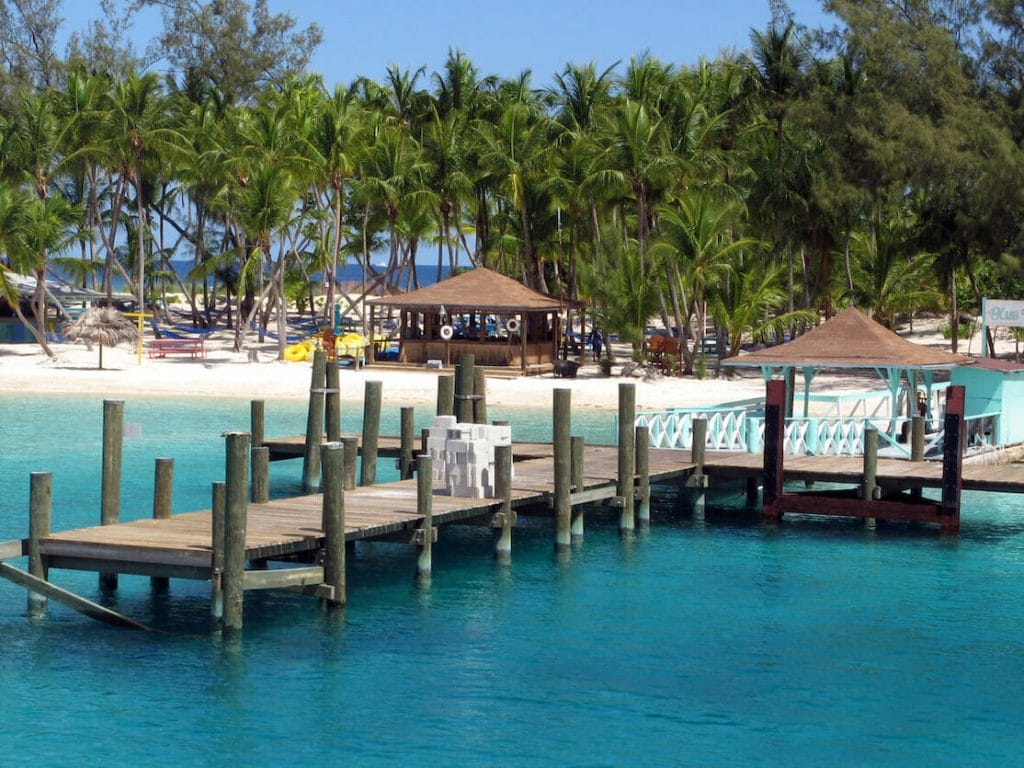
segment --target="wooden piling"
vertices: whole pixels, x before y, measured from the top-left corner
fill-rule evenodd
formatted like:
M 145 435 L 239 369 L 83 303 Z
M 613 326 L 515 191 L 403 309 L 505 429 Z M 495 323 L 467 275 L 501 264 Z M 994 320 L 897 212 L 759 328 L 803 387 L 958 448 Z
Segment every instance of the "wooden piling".
M 774 380 L 766 382 L 766 393 L 763 465 L 763 519 L 767 522 L 781 522 L 782 511 L 776 508 L 775 503 L 782 495 L 784 480 L 784 452 L 786 397 L 787 389 L 785 381 Z
M 432 524 L 432 460 L 429 454 L 421 454 L 416 460 L 417 494 L 417 513 L 424 518 L 417 536 L 417 544 L 419 548 L 417 563 L 417 577 L 422 582 L 430 582 L 432 567 L 432 545 L 434 538 L 434 530 Z
M 322 451 L 323 502 L 322 515 L 326 552 L 324 563 L 324 584 L 328 586 L 330 594 L 324 601 L 330 606 L 343 606 L 346 601 L 346 560 L 343 474 L 343 458 L 344 446 L 339 442 L 327 442 Z
M 361 465 L 360 486 L 366 486 L 373 485 L 376 480 L 376 473 L 381 412 L 382 394 L 382 381 L 366 381 L 365 386 L 363 421 L 361 448 Z
M 266 503 L 269 499 L 269 446 L 253 446 L 251 450 L 251 502 L 256 503 Z
M 570 440 L 571 468 L 571 481 L 574 493 L 578 493 L 584 490 L 585 477 L 584 472 L 585 442 L 583 436 L 572 436 Z M 570 528 L 571 540 L 576 542 L 584 537 L 584 504 L 572 505 L 571 514 L 572 519 Z
M 618 388 L 618 475 L 617 494 L 621 500 L 620 531 L 628 531 L 635 529 L 634 479 L 635 459 L 634 430 L 635 416 L 636 388 L 634 383 L 619 383 Z
M 336 360 L 326 365 L 325 433 L 329 442 L 339 442 L 341 434 L 341 408 L 339 367 Z
M 638 486 L 638 502 L 636 506 L 636 517 L 639 527 L 648 528 L 650 524 L 650 461 L 649 428 L 645 425 L 635 427 L 635 469 Z
M 30 477 L 29 533 L 28 538 L 28 570 L 30 575 L 45 581 L 48 577 L 48 568 L 40 547 L 40 540 L 50 535 L 52 507 L 52 474 L 47 472 L 32 472 Z M 47 607 L 47 598 L 43 595 L 29 590 L 27 608 L 29 617 L 39 617 L 45 614 Z
M 925 433 L 926 421 L 924 416 L 916 415 L 912 418 L 911 441 L 911 461 L 916 462 L 924 461 L 924 455 Z
M 944 424 L 942 484 L 940 508 L 940 530 L 944 533 L 957 533 L 960 527 L 960 505 L 962 490 L 962 459 L 964 439 L 965 389 L 961 384 L 947 388 Z
M 473 421 L 478 424 L 487 424 L 488 420 L 486 393 L 486 384 L 485 371 L 483 367 L 474 367 L 474 373 L 473 394 L 474 398 L 473 403 L 473 412 L 474 416 Z
M 869 503 L 875 500 L 879 495 L 879 489 L 877 484 L 878 430 L 873 427 L 866 427 L 864 433 L 863 466 L 863 472 L 862 495 L 864 500 Z M 876 522 L 874 517 L 865 517 L 865 524 L 869 527 L 874 527 Z
M 511 562 L 512 532 L 515 520 L 515 515 L 511 508 L 512 476 L 512 445 L 496 445 L 495 450 L 495 496 L 502 500 L 502 505 L 493 522 L 495 534 L 495 547 L 494 551 L 495 559 L 501 563 Z
M 226 483 L 222 481 L 212 483 L 211 502 L 211 614 L 215 624 L 219 625 L 223 617 L 223 578 L 225 555 L 225 545 Z
M 456 387 L 456 414 L 459 423 L 472 423 L 474 418 L 474 392 L 475 370 L 475 358 L 473 354 L 463 352 L 461 356 Z
M 413 462 L 415 450 L 414 408 L 410 406 L 403 406 L 400 410 L 400 446 L 399 469 L 401 479 L 411 479 L 413 475 Z
M 242 432 L 230 432 L 225 434 L 226 442 L 225 533 L 223 583 L 223 629 L 229 633 L 241 632 L 243 624 L 244 572 L 245 568 L 248 479 L 248 460 L 250 434 Z M 318 420 L 318 427 L 323 422 Z
M 341 441 L 343 448 L 343 486 L 344 490 L 353 490 L 356 486 L 359 438 L 353 435 L 343 435 Z
M 689 480 L 690 486 L 696 489 L 693 497 L 692 506 L 695 515 L 700 516 L 704 514 L 706 502 L 707 477 L 704 470 L 704 465 L 706 457 L 707 421 L 704 417 L 692 420 L 691 460 L 694 465 L 694 471 Z
M 265 402 L 261 400 L 253 400 L 250 404 L 250 423 L 251 443 L 253 447 L 262 447 L 265 437 Z
M 153 519 L 168 519 L 172 516 L 173 500 L 173 490 L 174 462 L 173 458 L 156 458 L 155 463 L 155 470 L 153 508 Z M 165 577 L 151 577 L 151 587 L 154 592 L 166 592 L 169 587 L 169 579 Z
M 108 400 L 103 402 L 103 443 L 102 466 L 101 507 L 101 525 L 110 525 L 119 523 L 124 421 L 124 401 L 114 401 Z M 117 589 L 118 579 L 117 573 L 100 573 L 99 578 L 100 590 L 111 591 Z
M 556 524 L 555 551 L 568 549 L 571 545 L 571 396 L 571 390 L 564 388 L 554 388 L 553 393 L 553 443 L 554 465 L 554 501 Z
M 454 405 L 455 397 L 455 376 L 448 374 L 437 376 L 437 396 L 436 415 L 440 416 L 447 415 L 455 415 Z
M 321 349 L 315 351 L 312 369 L 303 460 L 302 483 L 304 492 L 312 492 L 317 490 L 320 470 L 320 446 L 323 440 L 323 430 L 325 402 L 326 352 Z

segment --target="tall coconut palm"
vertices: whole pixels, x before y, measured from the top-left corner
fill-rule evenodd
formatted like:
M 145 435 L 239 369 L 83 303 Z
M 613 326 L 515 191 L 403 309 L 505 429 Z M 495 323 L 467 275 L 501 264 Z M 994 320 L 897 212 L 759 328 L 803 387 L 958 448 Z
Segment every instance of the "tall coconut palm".
M 114 167 L 124 182 L 133 186 L 136 198 L 137 234 L 136 271 L 138 311 L 145 312 L 145 272 L 147 245 L 149 234 L 148 202 L 145 183 L 146 163 L 177 150 L 185 143 L 181 134 L 171 122 L 165 97 L 158 77 L 154 72 L 143 75 L 131 75 L 115 83 L 106 116 L 107 135 L 112 147 L 111 157 Z
M 694 350 L 701 349 L 706 321 L 706 303 L 710 293 L 724 288 L 727 279 L 740 263 L 740 255 L 756 246 L 756 241 L 733 234 L 741 223 L 743 208 L 738 202 L 704 188 L 691 188 L 678 200 L 678 206 L 663 206 L 660 216 L 662 235 L 652 247 L 650 254 L 661 261 L 667 274 L 671 276 L 678 292 L 683 297 L 683 313 L 676 318 L 679 328 L 689 327 L 694 317 Z M 683 349 L 687 372 L 691 372 L 694 356 L 683 341 Z
M 550 159 L 550 142 L 549 121 L 540 111 L 519 100 L 513 100 L 505 105 L 496 124 L 483 124 L 478 130 L 482 142 L 481 161 L 499 181 L 503 195 L 517 215 L 522 245 L 522 260 L 524 271 L 533 287 L 543 292 L 547 292 L 542 260 L 532 234 L 530 204 Z

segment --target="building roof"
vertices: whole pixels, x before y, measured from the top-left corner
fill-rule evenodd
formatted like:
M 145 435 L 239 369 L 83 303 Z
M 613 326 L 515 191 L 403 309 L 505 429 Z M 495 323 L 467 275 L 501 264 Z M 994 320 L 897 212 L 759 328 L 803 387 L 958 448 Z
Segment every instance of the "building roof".
M 974 363 L 974 358 L 954 354 L 908 341 L 851 306 L 797 339 L 787 343 L 723 360 L 723 365 L 834 368 L 927 368 L 940 369 Z
M 473 310 L 484 310 L 496 312 L 548 312 L 579 306 L 579 302 L 549 296 L 529 288 L 515 280 L 483 267 L 479 267 L 459 274 L 441 282 L 399 296 L 369 299 L 369 303 L 406 309 L 435 309 L 443 305 L 448 311 Z

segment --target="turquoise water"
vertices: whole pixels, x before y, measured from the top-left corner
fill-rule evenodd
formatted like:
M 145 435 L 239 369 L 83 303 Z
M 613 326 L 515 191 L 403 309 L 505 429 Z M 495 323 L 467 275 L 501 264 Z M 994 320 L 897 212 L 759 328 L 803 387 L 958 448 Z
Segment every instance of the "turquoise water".
M 704 521 L 693 519 L 685 495 L 659 487 L 651 531 L 621 540 L 613 513 L 593 511 L 584 542 L 565 563 L 553 557 L 550 529 L 538 524 L 516 530 L 510 567 L 494 565 L 488 531 L 444 528 L 436 549 L 430 589 L 415 587 L 413 548 L 379 544 L 358 547 L 349 562 L 349 608 L 328 612 L 310 598 L 264 593 L 246 595 L 246 629 L 240 645 L 229 648 L 207 631 L 207 585 L 173 580 L 169 596 L 152 595 L 147 578 L 122 577 L 115 603 L 120 610 L 173 632 L 160 636 L 109 629 L 52 604 L 46 620 L 28 621 L 22 590 L 0 582 L 0 751 L 6 762 L 53 766 L 165 765 L 254 766 L 290 764 L 571 766 L 680 765 L 1019 765 L 1024 647 L 1024 498 L 967 495 L 961 535 L 944 539 L 928 528 L 893 526 L 870 531 L 852 522 L 805 518 L 767 529 L 743 505 L 740 489 L 714 497 Z M 54 471 L 54 528 L 91 524 L 97 515 L 101 402 L 82 398 L 0 399 L 5 450 L 0 465 L 0 540 L 22 536 L 26 530 L 28 471 Z M 165 454 L 176 457 L 176 510 L 206 507 L 210 482 L 222 478 L 224 430 L 247 428 L 248 403 L 239 401 L 139 402 L 128 399 L 124 418 L 140 435 L 125 442 L 124 518 L 151 515 L 152 459 Z M 268 434 L 302 431 L 304 405 L 268 403 Z M 548 437 L 546 419 L 536 413 L 494 413 L 512 420 L 517 439 Z M 592 442 L 613 440 L 613 418 L 588 412 L 573 425 Z M 55 572 L 54 581 L 97 599 L 96 575 Z M 297 487 L 300 461 L 272 465 L 274 492 Z M 386 413 L 384 431 L 396 431 L 397 411 Z

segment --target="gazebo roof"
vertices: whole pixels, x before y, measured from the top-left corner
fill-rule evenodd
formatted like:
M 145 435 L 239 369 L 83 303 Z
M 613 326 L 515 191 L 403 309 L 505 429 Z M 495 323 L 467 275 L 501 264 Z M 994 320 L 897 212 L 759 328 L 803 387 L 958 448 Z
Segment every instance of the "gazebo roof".
M 953 354 L 908 341 L 865 315 L 855 308 L 849 307 L 804 335 L 788 343 L 723 360 L 722 365 L 831 368 L 906 368 L 945 369 L 974 362 L 973 358 Z
M 579 302 L 552 297 L 529 288 L 515 280 L 482 266 L 427 287 L 398 296 L 369 299 L 369 303 L 406 309 L 434 309 L 443 305 L 448 311 L 469 310 L 486 310 L 496 312 L 548 312 L 579 306 Z

